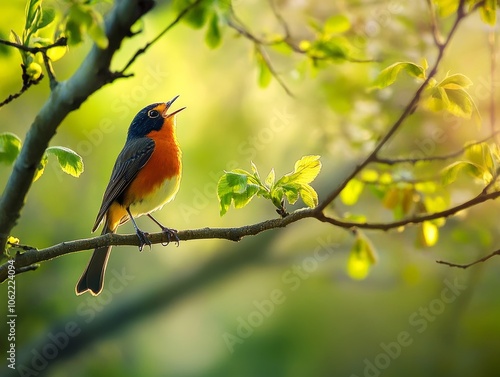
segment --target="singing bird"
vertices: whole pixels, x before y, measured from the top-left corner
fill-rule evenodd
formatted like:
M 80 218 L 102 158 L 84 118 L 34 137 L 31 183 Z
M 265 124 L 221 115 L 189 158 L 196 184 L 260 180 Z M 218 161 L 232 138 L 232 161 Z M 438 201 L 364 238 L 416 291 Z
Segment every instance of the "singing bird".
M 125 145 L 117 158 L 107 187 L 104 193 L 102 203 L 92 230 L 94 232 L 104 220 L 102 234 L 115 233 L 119 225 L 131 220 L 139 239 L 139 251 L 146 245 L 152 246 L 146 234 L 138 228 L 134 218 L 144 215 L 150 217 L 167 235 L 168 240 L 174 239 L 178 242 L 177 232 L 173 229 L 166 228 L 151 216 L 151 212 L 158 210 L 165 204 L 173 199 L 179 189 L 182 169 L 181 152 L 176 136 L 176 114 L 185 109 L 185 107 L 169 113 L 170 108 L 179 95 L 164 103 L 155 103 L 145 107 L 135 116 L 129 128 Z M 103 246 L 95 249 L 90 261 L 76 286 L 76 294 L 79 295 L 87 291 L 96 296 L 102 291 L 106 266 L 112 246 Z

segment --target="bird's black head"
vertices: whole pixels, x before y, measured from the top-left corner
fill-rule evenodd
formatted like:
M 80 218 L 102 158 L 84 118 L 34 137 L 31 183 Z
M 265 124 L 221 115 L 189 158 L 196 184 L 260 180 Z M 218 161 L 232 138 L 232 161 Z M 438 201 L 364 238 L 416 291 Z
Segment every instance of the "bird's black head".
M 173 116 L 186 108 L 182 108 L 169 114 L 167 112 L 172 104 L 179 96 L 175 96 L 171 101 L 151 104 L 142 109 L 134 118 L 129 128 L 127 140 L 146 136 L 152 131 L 159 131 L 167 121 L 173 120 Z

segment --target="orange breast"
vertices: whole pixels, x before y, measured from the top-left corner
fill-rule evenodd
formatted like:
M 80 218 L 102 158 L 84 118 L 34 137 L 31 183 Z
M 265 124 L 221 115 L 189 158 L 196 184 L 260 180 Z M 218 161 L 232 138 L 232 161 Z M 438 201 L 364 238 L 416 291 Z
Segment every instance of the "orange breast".
M 148 136 L 155 141 L 155 148 L 150 159 L 140 171 L 134 180 L 130 185 L 126 192 L 124 202 L 125 206 L 133 204 L 155 194 L 155 191 L 159 190 L 165 180 L 175 180 L 181 175 L 181 152 L 175 136 L 173 116 L 172 118 L 167 118 L 161 130 L 149 132 Z

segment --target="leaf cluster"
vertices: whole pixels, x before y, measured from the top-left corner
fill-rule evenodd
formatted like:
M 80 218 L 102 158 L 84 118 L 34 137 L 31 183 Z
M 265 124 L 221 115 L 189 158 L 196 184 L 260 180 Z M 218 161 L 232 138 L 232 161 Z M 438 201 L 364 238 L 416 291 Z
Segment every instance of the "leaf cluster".
M 256 166 L 252 162 L 252 173 L 242 169 L 236 169 L 225 173 L 219 178 L 217 189 L 217 193 L 220 205 L 220 212 L 221 216 L 225 214 L 233 202 L 236 208 L 241 208 L 247 205 L 253 197 L 258 196 L 262 197 L 271 201 L 277 209 L 277 212 L 283 217 L 288 214 L 285 207 L 285 200 L 292 205 L 301 197 L 303 202 L 310 208 L 314 208 L 318 203 L 318 196 L 316 192 L 309 184 L 315 179 L 319 173 L 321 168 L 320 156 L 305 156 L 296 162 L 293 171 L 276 180 L 274 168 L 273 168 L 264 180 L 261 179 Z
M 84 170 L 83 160 L 82 157 L 72 150 L 68 148 L 60 146 L 53 146 L 46 149 L 44 154 L 38 166 L 34 177 L 34 181 L 40 178 L 44 171 L 50 155 L 51 156 L 55 157 L 61 170 L 65 173 L 78 178 Z M 0 133 L 0 163 L 11 164 L 13 163 L 19 154 L 22 146 L 21 140 L 15 135 L 8 132 Z

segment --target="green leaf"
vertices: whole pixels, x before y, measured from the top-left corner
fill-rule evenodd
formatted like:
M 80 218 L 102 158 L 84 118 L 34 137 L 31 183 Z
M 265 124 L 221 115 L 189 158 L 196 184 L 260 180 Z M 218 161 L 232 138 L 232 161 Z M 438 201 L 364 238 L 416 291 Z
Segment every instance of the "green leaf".
M 454 90 L 465 89 L 473 85 L 472 81 L 466 76 L 462 74 L 455 74 L 448 76 L 439 83 L 438 85 L 443 88 L 448 89 Z
M 286 184 L 290 182 L 301 184 L 307 184 L 311 182 L 316 178 L 320 171 L 321 167 L 320 156 L 316 155 L 309 155 L 303 157 L 295 163 L 294 171 L 283 176 L 276 184 Z
M 379 174 L 376 170 L 368 169 L 364 169 L 361 173 L 361 177 L 362 181 L 366 182 L 373 183 L 377 182 L 379 178 Z
M 318 39 L 311 43 L 310 47 L 306 50 L 309 57 L 313 58 L 315 63 L 319 65 L 319 61 L 316 59 L 330 59 L 334 61 L 344 61 L 351 57 L 351 52 L 353 48 L 349 40 L 343 36 L 339 35 L 335 35 L 335 36 L 323 38 Z
M 474 177 L 479 178 L 483 178 L 484 169 L 480 166 L 474 163 L 467 161 L 457 161 L 444 168 L 442 172 L 442 181 L 443 185 L 448 185 L 452 183 L 457 179 L 459 172 L 463 170 L 468 173 Z
M 424 204 L 427 211 L 431 213 L 440 212 L 445 210 L 449 207 L 448 206 L 447 202 L 443 196 L 425 196 L 424 200 Z
M 72 150 L 68 148 L 60 146 L 54 146 L 46 149 L 47 155 L 51 155 L 56 157 L 60 167 L 62 171 L 70 175 L 75 177 L 79 177 L 82 172 L 83 174 L 84 168 L 83 161 L 81 156 Z
M 47 152 L 45 152 L 42 158 L 37 167 L 34 175 L 33 182 L 37 181 L 43 174 L 48 161 L 48 157 Z
M 495 0 L 485 0 L 480 8 L 480 16 L 483 21 L 484 22 L 490 25 L 494 26 L 496 23 L 496 13 L 497 1 Z
M 425 77 L 425 71 L 423 67 L 414 63 L 410 62 L 397 62 L 382 70 L 379 74 L 374 83 L 374 87 L 379 88 L 384 88 L 392 84 L 396 81 L 397 77 L 401 70 L 406 71 L 410 76 L 422 79 L 426 78 Z
M 345 15 L 339 14 L 340 15 L 335 15 L 331 17 L 325 22 L 323 30 L 325 34 L 329 35 L 343 33 L 351 28 L 351 24 L 349 20 Z
M 275 172 L 272 168 L 265 180 L 265 184 L 268 188 L 272 188 L 274 186 L 275 180 Z
M 27 30 L 37 25 L 34 25 L 36 20 L 40 13 L 42 4 L 42 0 L 28 0 L 26 4 L 25 13 L 25 30 Z
M 0 162 L 8 164 L 12 164 L 15 160 L 20 152 L 22 143 L 20 139 L 13 133 L 6 132 L 0 134 Z
M 220 214 L 221 216 L 225 214 L 233 201 L 235 208 L 242 208 L 248 203 L 259 190 L 259 186 L 248 182 L 249 173 L 241 170 L 238 171 L 226 172 L 219 180 L 217 188 L 217 193 L 220 204 Z
M 295 204 L 299 197 L 299 193 L 301 188 L 301 185 L 292 183 L 290 183 L 286 185 L 282 185 L 281 187 L 285 196 L 290 204 Z
M 98 23 L 94 23 L 88 30 L 88 34 L 97 46 L 98 48 L 102 49 L 106 49 L 108 46 L 109 42 L 105 32 L 104 25 L 105 24 Z
M 208 10 L 206 6 L 203 6 L 203 3 L 191 9 L 182 19 L 192 27 L 196 29 L 202 28 L 206 22 L 208 14 Z
M 477 144 L 471 145 L 466 149 L 465 156 L 470 162 L 476 165 L 481 167 L 483 169 L 483 173 L 482 177 L 485 183 L 489 183 L 493 177 L 497 175 L 497 169 L 495 159 L 492 151 L 490 147 L 487 143 L 481 143 Z
M 217 48 L 220 45 L 221 41 L 221 35 L 219 25 L 219 21 L 217 13 L 214 12 L 208 24 L 207 30 L 205 36 L 205 41 L 208 46 L 213 49 Z
M 439 15 L 442 17 L 446 17 L 451 15 L 452 14 L 456 13 L 457 9 L 458 9 L 459 1 L 457 0 L 434 0 L 437 6 Z
M 433 246 L 437 243 L 439 235 L 439 228 L 433 222 L 429 221 L 425 221 L 420 225 L 417 241 L 417 245 L 421 247 L 429 247 Z
M 86 9 L 90 15 L 92 20 L 90 26 L 89 24 L 88 33 L 89 35 L 95 43 L 100 49 L 107 49 L 109 42 L 105 32 L 104 21 L 100 13 L 97 12 L 90 8 Z
M 233 195 L 234 205 L 236 209 L 242 208 L 248 204 L 252 198 L 256 195 L 259 190 L 259 186 L 252 184 L 248 184 L 246 189 L 244 192 L 240 193 L 234 193 Z
M 17 45 L 22 45 L 22 41 L 20 37 L 19 37 L 15 31 L 11 30 L 9 36 L 10 41 L 19 44 Z
M 384 207 L 388 209 L 393 209 L 397 207 L 401 200 L 401 191 L 399 188 L 395 187 L 391 187 L 385 194 L 382 202 Z
M 42 11 L 42 16 L 40 20 L 37 25 L 38 29 L 41 29 L 48 26 L 49 25 L 54 21 L 55 17 L 55 10 L 52 8 L 44 8 Z
M 272 73 L 268 65 L 263 56 L 262 56 L 260 51 L 257 51 L 256 54 L 257 59 L 258 79 L 258 85 L 262 88 L 266 88 L 270 83 L 272 79 Z
M 353 177 L 347 184 L 340 194 L 340 197 L 343 203 L 350 206 L 356 204 L 363 190 L 364 186 L 363 182 Z
M 352 279 L 361 280 L 366 278 L 372 265 L 376 264 L 377 260 L 377 254 L 375 249 L 368 239 L 358 231 L 358 234 L 352 248 L 348 259 L 347 270 L 348 274 Z
M 82 42 L 84 33 L 91 27 L 94 21 L 92 13 L 89 7 L 82 5 L 78 3 L 74 3 L 70 8 L 66 19 L 65 28 L 65 33 L 68 38 L 68 44 L 72 45 L 76 45 Z
M 307 184 L 304 184 L 300 186 L 299 193 L 301 198 L 305 205 L 306 205 L 310 208 L 315 208 L 318 204 L 318 196 L 316 192 L 311 186 Z

